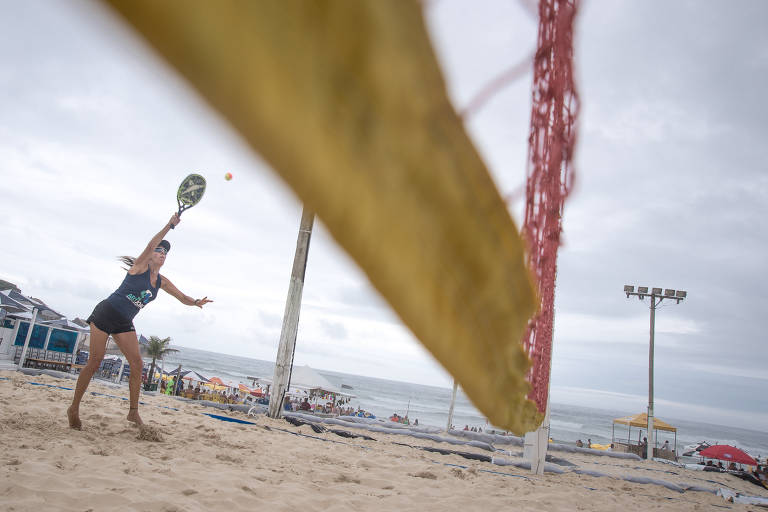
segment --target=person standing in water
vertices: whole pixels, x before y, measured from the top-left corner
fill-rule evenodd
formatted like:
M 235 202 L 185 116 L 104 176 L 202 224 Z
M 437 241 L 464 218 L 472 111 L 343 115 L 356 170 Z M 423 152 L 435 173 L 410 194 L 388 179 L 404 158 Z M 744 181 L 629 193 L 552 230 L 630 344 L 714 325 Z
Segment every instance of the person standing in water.
M 93 375 L 97 371 L 104 356 L 108 337 L 111 335 L 130 365 L 131 371 L 129 381 L 130 408 L 127 419 L 138 425 L 143 424 L 138 412 L 138 407 L 142 372 L 137 370 L 143 367 L 143 361 L 140 355 L 138 340 L 132 320 L 140 310 L 157 297 L 160 288 L 175 297 L 184 305 L 201 307 L 212 301 L 206 297 L 195 299 L 186 295 L 173 285 L 171 281 L 159 273 L 170 249 L 170 243 L 163 238 L 171 228 L 179 224 L 181 218 L 175 213 L 169 221 L 150 241 L 138 257 L 123 256 L 118 259 L 128 266 L 126 276 L 117 290 L 97 305 L 87 320 L 90 326 L 90 357 L 85 367 L 81 370 L 75 389 L 72 403 L 67 411 L 69 426 L 74 429 L 81 429 L 79 410 L 80 403 Z

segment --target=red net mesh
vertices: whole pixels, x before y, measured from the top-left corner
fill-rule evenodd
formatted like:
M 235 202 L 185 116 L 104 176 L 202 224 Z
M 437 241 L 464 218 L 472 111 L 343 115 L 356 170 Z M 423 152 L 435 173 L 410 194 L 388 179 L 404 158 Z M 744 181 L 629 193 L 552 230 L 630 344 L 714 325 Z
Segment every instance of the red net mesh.
M 527 200 L 523 230 L 529 245 L 529 264 L 537 279 L 540 298 L 540 311 L 530 322 L 523 343 L 533 363 L 527 378 L 533 387 L 528 397 L 535 402 L 541 412 L 545 411 L 548 396 L 553 333 L 554 298 L 557 250 L 560 244 L 561 222 L 564 202 L 572 186 L 573 180 L 572 158 L 575 144 L 575 124 L 579 103 L 573 77 L 573 25 L 578 6 L 578 0 L 539 0 L 539 19 L 538 48 L 534 62 L 534 78 L 526 196 Z

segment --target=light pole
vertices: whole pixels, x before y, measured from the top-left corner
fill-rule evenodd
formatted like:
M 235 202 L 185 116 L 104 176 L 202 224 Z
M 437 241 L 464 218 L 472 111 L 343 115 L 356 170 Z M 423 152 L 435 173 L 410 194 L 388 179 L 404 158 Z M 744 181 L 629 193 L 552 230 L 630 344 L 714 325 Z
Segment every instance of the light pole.
M 630 285 L 624 285 L 624 291 L 628 298 L 632 295 L 637 296 L 641 301 L 646 297 L 651 297 L 650 312 L 650 332 L 649 355 L 649 393 L 647 419 L 647 433 L 648 441 L 646 445 L 646 459 L 651 459 L 653 456 L 653 451 L 654 447 L 649 445 L 653 442 L 654 414 L 654 344 L 655 314 L 656 306 L 661 303 L 664 299 L 675 300 L 678 304 L 687 297 L 687 292 L 682 290 L 664 289 L 662 294 L 662 288 L 652 288 L 650 294 L 647 287 L 637 287 L 637 292 L 634 291 L 635 287 Z

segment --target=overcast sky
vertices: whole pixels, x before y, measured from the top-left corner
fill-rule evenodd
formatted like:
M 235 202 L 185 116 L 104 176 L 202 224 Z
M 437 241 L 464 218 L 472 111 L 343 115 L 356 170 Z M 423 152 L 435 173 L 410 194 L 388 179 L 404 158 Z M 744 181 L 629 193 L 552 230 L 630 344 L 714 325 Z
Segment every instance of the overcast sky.
M 566 206 L 556 296 L 552 399 L 556 402 L 645 412 L 648 386 L 649 302 L 623 296 L 623 284 L 688 290 L 688 299 L 679 305 L 663 303 L 656 315 L 656 415 L 768 430 L 768 354 L 765 343 L 768 174 L 766 170 L 768 51 L 768 2 L 692 2 L 592 0 L 583 4 L 577 27 L 576 68 L 582 103 L 575 190 Z M 0 275 L 69 317 L 87 317 L 95 304 L 116 289 L 124 274 L 115 256 L 138 254 L 176 208 L 174 193 L 184 175 L 198 171 L 209 180 L 204 202 L 183 215 L 181 225 L 168 236 L 173 246 L 163 271 L 184 293 L 216 300 L 202 311 L 184 306 L 164 294 L 136 318 L 137 332 L 172 338 L 178 345 L 268 360 L 275 359 L 301 210 L 299 202 L 252 150 L 175 75 L 101 5 L 83 2 L 18 2 L 0 0 Z M 443 386 L 451 379 L 427 354 L 318 221 L 312 238 L 295 360 L 317 368 Z M 463 109 L 489 81 L 529 56 L 535 47 L 537 22 L 521 1 L 432 0 L 425 9 L 429 27 L 457 111 Z M 524 184 L 532 75 L 528 71 L 467 120 L 467 128 L 504 195 Z M 522 202 L 509 205 L 517 221 L 521 218 Z

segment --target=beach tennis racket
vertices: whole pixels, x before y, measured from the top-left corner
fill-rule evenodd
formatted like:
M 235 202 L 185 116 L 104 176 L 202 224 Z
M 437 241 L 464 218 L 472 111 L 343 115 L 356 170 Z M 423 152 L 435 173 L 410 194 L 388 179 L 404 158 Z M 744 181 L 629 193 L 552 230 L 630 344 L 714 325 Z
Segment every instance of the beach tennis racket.
M 196 205 L 201 199 L 205 191 L 206 186 L 206 182 L 205 178 L 197 174 L 189 174 L 182 182 L 177 191 L 178 214 L 179 218 L 182 212 Z M 173 230 L 175 225 L 171 225 Z

